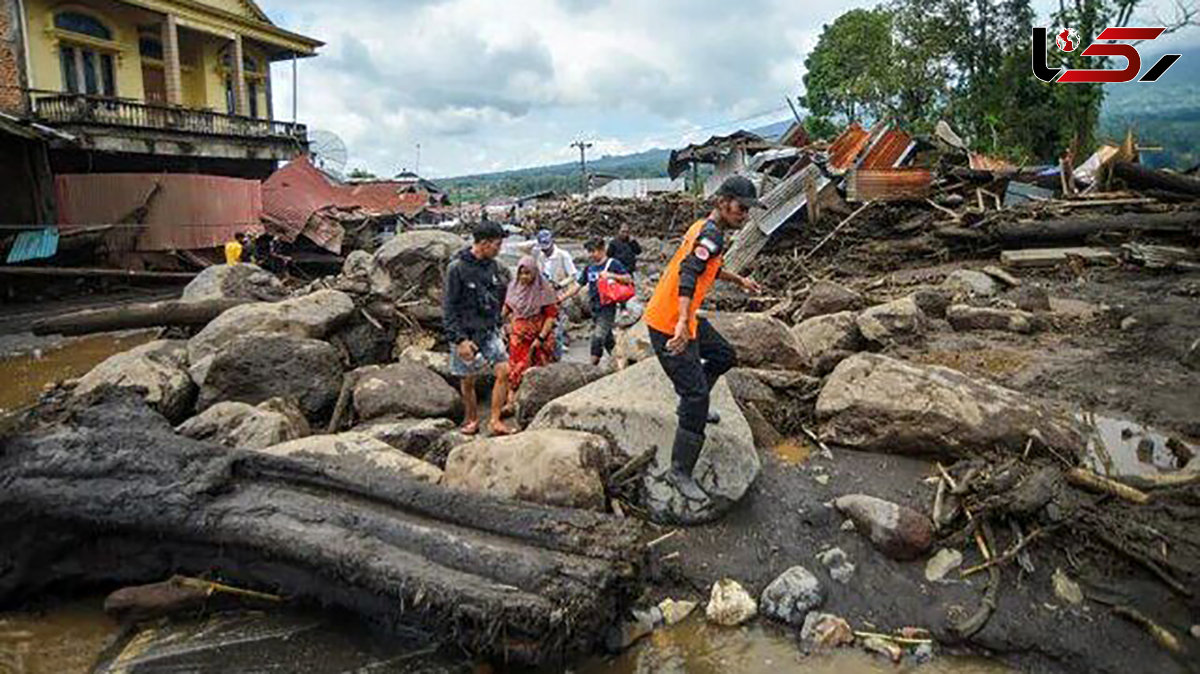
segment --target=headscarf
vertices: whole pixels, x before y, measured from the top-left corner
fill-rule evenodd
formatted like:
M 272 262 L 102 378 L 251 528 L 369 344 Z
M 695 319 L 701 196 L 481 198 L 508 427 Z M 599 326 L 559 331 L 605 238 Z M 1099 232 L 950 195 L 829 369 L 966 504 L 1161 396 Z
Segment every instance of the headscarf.
M 557 294 L 554 288 L 550 283 L 540 272 L 536 262 L 532 256 L 525 256 L 520 259 L 516 272 L 508 288 L 506 302 L 517 318 L 528 318 L 539 314 L 543 308 L 557 303 Z M 521 269 L 528 269 L 532 274 L 534 278 L 533 282 L 527 285 L 520 282 L 520 273 Z

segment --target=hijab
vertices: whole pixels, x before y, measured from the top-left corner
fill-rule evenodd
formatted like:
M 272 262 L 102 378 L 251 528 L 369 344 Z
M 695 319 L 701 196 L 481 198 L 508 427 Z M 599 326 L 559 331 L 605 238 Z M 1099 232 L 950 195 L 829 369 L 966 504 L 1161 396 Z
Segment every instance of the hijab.
M 508 288 L 506 302 L 511 308 L 517 318 L 527 318 L 537 315 L 543 308 L 557 303 L 557 293 L 551 284 L 540 272 L 537 264 L 532 256 L 523 256 L 518 264 L 517 271 Z M 524 269 L 530 270 L 534 278 L 533 282 L 527 285 L 520 282 L 520 272 Z

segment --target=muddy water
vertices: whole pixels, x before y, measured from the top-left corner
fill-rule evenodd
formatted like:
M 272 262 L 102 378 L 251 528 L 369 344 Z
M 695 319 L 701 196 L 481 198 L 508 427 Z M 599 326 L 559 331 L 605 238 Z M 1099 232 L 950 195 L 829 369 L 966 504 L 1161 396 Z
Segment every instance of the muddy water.
M 1085 462 L 1094 472 L 1111 477 L 1150 477 L 1183 469 L 1200 471 L 1200 461 L 1197 457 L 1198 448 L 1192 446 L 1178 438 L 1169 436 L 1131 421 L 1092 414 L 1086 414 L 1079 416 L 1090 433 Z
M 46 385 L 62 380 L 80 377 L 108 357 L 152 340 L 153 332 L 138 332 L 118 335 L 102 335 L 71 340 L 50 348 L 36 350 L 29 353 L 0 359 L 0 415 L 35 403 Z
M 93 598 L 61 605 L 45 613 L 0 614 L 0 674 L 67 674 L 88 672 L 98 655 L 119 632 L 119 626 L 104 615 L 101 609 L 103 599 Z

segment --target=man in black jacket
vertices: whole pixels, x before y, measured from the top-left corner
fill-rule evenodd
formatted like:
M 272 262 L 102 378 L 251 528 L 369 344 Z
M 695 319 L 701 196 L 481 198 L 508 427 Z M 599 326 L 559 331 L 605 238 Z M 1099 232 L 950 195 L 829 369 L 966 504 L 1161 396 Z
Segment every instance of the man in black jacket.
M 492 435 L 507 435 L 513 433 L 500 419 L 508 394 L 508 354 L 501 332 L 503 307 L 507 286 L 504 274 L 495 260 L 501 249 L 504 232 L 498 224 L 484 221 L 475 228 L 472 246 L 460 252 L 448 267 L 444 293 L 444 323 L 447 339 L 451 346 L 451 374 L 461 378 L 460 385 L 467 416 L 461 431 L 468 436 L 479 432 L 479 416 L 475 385 L 478 376 L 493 370 L 496 380 L 493 390 L 489 429 Z
M 642 253 L 642 249 L 637 240 L 632 238 L 628 224 L 622 224 L 616 237 L 611 240 L 608 246 L 607 255 L 619 261 L 631 275 L 635 273 L 638 256 Z

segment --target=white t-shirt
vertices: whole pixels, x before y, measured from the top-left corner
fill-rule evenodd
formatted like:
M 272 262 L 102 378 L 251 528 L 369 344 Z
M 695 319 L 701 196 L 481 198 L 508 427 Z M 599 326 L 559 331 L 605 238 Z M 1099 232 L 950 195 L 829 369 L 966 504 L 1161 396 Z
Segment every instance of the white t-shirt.
M 543 274 L 557 287 L 561 288 L 569 284 L 579 273 L 570 253 L 561 247 L 555 246 L 554 250 L 548 257 L 542 249 L 533 242 L 518 244 L 519 248 L 533 256 Z

